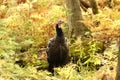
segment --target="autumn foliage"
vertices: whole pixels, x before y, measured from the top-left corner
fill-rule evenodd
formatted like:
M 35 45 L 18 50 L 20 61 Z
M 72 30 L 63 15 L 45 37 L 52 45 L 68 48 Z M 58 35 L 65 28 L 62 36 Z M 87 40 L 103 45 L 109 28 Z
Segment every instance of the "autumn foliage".
M 118 0 L 113 0 L 109 4 L 113 7 L 109 7 L 108 3 L 105 1 L 109 1 L 107 0 L 95 0 L 97 1 L 99 13 L 95 15 L 92 13 L 92 9 L 89 7 L 85 13 L 82 9 L 83 20 L 78 21 L 87 25 L 91 32 L 86 32 L 80 39 L 76 40 L 68 38 L 69 44 L 71 60 L 70 64 L 68 64 L 64 67 L 55 68 L 56 74 L 57 75 L 53 76 L 52 77 L 50 73 L 46 71 L 48 64 L 46 60 L 47 57 L 45 52 L 48 40 L 56 34 L 55 31 L 55 23 L 60 19 L 64 20 L 65 24 L 63 25 L 63 29 L 65 33 L 65 37 L 66 35 L 68 37 L 69 33 L 68 35 L 69 28 L 67 24 L 66 15 L 70 12 L 66 8 L 65 4 L 65 0 L 0 0 L 0 80 L 21 80 L 19 79 L 28 80 L 59 80 L 57 79 L 64 80 L 97 80 L 102 78 L 102 76 L 108 77 L 112 74 L 111 73 L 115 74 L 116 73 L 109 70 L 110 65 L 111 66 L 113 67 L 115 72 L 115 68 L 117 60 L 118 49 L 117 42 L 119 34 L 120 18 L 120 6 L 119 8 L 120 1 Z M 16 64 L 16 61 L 20 61 L 23 63 L 21 64 Z M 24 68 L 23 68 L 19 65 L 25 65 Z M 113 79 L 116 76 L 112 76 Z M 94 75 L 98 75 L 97 77 Z M 103 71 L 106 70 L 106 72 Z

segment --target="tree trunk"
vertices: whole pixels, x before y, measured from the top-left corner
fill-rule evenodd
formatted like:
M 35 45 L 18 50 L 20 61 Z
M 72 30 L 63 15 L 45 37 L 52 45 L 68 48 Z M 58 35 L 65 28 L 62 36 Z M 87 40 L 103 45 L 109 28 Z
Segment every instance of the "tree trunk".
M 119 39 L 118 43 L 119 47 L 119 51 L 118 58 L 117 68 L 116 75 L 116 79 L 114 80 L 120 80 L 120 36 Z
M 98 13 L 98 9 L 97 4 L 95 0 L 89 0 L 92 8 L 93 14 L 97 14 Z
M 81 13 L 79 0 L 66 0 L 66 4 L 67 8 L 68 12 L 67 10 L 68 14 L 67 12 L 67 17 L 69 28 L 69 37 L 73 37 L 77 38 L 85 33 L 85 31 L 88 31 L 88 29 L 84 24 L 79 21 L 82 20 L 83 20 L 82 13 Z

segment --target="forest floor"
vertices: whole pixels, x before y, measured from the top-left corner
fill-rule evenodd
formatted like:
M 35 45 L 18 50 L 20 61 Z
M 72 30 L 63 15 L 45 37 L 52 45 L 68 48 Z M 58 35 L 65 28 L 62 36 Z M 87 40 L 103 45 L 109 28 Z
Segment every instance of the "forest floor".
M 16 0 L 6 0 L 2 2 L 0 0 L 0 80 L 100 80 L 103 76 L 113 78 L 114 80 L 116 73 L 117 60 L 118 52 L 118 39 L 120 27 L 120 16 L 119 9 L 115 7 L 111 8 L 107 7 L 101 8 L 99 6 L 99 13 L 95 15 L 92 14 L 92 10 L 90 7 L 85 13 L 82 9 L 82 14 L 84 19 L 83 21 L 79 21 L 81 22 L 88 26 L 92 33 L 86 32 L 82 39 L 79 39 L 70 44 L 69 49 L 70 47 L 70 50 L 71 62 L 63 67 L 61 67 L 55 68 L 55 76 L 52 76 L 50 72 L 47 71 L 48 64 L 46 58 L 47 58 L 45 50 L 47 45 L 48 40 L 55 35 L 55 30 L 54 26 L 56 22 L 60 19 L 62 19 L 67 23 L 63 25 L 63 29 L 66 37 L 69 35 L 68 32 L 68 27 L 66 18 L 66 14 L 68 13 L 65 7 L 65 3 L 64 0 L 59 1 L 57 0 L 41 0 L 30 2 L 24 2 L 24 0 L 18 0 L 22 2 L 16 3 Z M 72 39 L 68 39 L 69 43 Z

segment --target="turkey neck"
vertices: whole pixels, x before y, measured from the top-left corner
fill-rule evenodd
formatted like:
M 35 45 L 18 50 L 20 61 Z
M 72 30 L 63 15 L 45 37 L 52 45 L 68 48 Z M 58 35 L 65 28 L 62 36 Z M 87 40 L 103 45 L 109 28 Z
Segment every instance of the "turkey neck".
M 63 37 L 64 36 L 63 33 L 62 29 L 58 27 L 60 26 L 57 24 L 56 25 L 56 29 L 57 37 Z

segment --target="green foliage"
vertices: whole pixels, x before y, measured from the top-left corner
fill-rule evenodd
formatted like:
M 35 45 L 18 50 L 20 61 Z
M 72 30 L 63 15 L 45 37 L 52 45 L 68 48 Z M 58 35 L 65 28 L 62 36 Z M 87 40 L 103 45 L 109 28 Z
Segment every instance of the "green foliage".
M 37 80 L 41 79 L 41 80 L 46 78 L 46 75 L 47 77 L 50 73 L 44 71 L 43 73 L 43 71 L 37 72 L 37 71 L 34 67 L 30 67 L 30 66 L 26 68 L 21 68 L 17 65 L 12 64 L 14 63 L 5 62 L 4 60 L 0 60 L 0 64 L 1 62 L 0 67 L 1 67 L 0 70 L 1 76 L 0 74 L 0 79 L 11 80 L 11 79 L 14 80 L 20 80 L 20 79 L 24 80 L 28 80 L 32 79 Z
M 86 65 L 90 68 L 91 66 L 91 69 L 94 69 L 96 65 L 101 65 L 101 52 L 102 52 L 104 47 L 103 42 L 94 40 L 89 40 L 85 41 L 77 40 L 70 48 L 70 53 L 72 58 L 73 56 L 73 60 L 75 63 L 76 61 L 78 65 Z
M 55 76 L 61 79 L 62 80 L 80 80 L 82 78 L 78 72 L 77 72 L 75 68 L 78 66 L 74 64 L 69 64 L 63 68 L 59 68 L 55 69 L 57 71 L 59 76 Z

